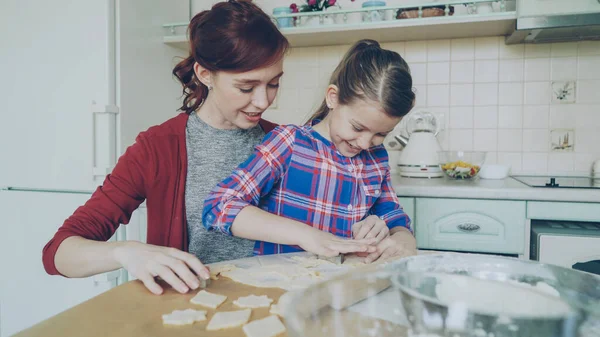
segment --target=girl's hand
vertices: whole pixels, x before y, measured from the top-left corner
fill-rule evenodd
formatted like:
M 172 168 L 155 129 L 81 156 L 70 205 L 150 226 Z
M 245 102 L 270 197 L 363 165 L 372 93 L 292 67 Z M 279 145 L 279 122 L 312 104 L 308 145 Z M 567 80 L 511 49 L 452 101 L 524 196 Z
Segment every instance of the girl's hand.
M 365 259 L 365 263 L 371 263 L 377 260 L 385 260 L 392 257 L 403 257 L 415 255 L 417 254 L 416 245 L 416 241 L 414 237 L 406 228 L 400 227 L 393 228 L 393 234 L 381 241 L 377 246 L 377 250 L 374 252 L 369 254 Z
M 156 276 L 160 277 L 180 293 L 185 293 L 190 289 L 196 289 L 200 285 L 198 277 L 205 279 L 209 278 L 210 274 L 207 268 L 194 255 L 172 248 L 158 246 L 132 241 L 127 241 L 115 248 L 114 255 L 119 264 L 135 277 L 142 281 L 146 287 L 153 293 L 159 295 L 163 292 L 163 289 L 159 286 L 155 280 Z
M 361 221 L 356 223 L 352 226 L 353 239 L 375 238 L 377 244 L 381 242 L 384 239 L 389 236 L 389 229 L 385 221 L 374 215 L 371 215 Z
M 376 238 L 367 238 L 358 240 L 354 239 L 348 239 L 307 226 L 307 230 L 306 235 L 299 239 L 299 246 L 306 251 L 319 255 L 330 257 L 336 256 L 340 254 L 353 253 L 357 252 L 372 253 L 376 252 Z

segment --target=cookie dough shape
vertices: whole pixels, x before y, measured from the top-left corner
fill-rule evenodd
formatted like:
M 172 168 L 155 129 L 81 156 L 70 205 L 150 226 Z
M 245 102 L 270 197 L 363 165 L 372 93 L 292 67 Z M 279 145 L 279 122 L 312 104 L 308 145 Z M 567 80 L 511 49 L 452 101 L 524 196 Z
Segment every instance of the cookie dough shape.
M 237 327 L 244 324 L 248 322 L 251 314 L 251 309 L 244 309 L 244 310 L 224 312 L 216 312 L 209 322 L 206 329 L 209 331 L 212 331 L 226 329 Z
M 196 304 L 215 309 L 223 303 L 227 298 L 227 296 L 216 294 L 210 293 L 202 289 L 199 293 L 190 300 L 191 303 Z
M 255 295 L 248 295 L 250 296 L 241 297 L 233 302 L 237 306 L 243 308 L 254 308 L 269 307 L 273 300 L 264 295 L 259 296 Z
M 175 310 L 169 314 L 162 315 L 163 325 L 188 325 L 198 321 L 202 321 L 206 320 L 206 311 L 197 310 L 191 309 L 184 310 Z
M 253 321 L 243 326 L 243 331 L 247 337 L 274 337 L 284 333 L 286 329 L 277 316 L 272 315 L 265 318 L 258 320 Z

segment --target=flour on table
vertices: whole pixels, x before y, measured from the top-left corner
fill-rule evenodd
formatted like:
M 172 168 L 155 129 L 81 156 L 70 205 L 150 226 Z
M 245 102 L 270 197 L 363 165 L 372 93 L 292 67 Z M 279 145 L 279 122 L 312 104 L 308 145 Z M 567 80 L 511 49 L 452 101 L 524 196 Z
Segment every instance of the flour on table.
M 224 312 L 217 312 L 211 319 L 208 324 L 206 329 L 210 331 L 232 328 L 237 327 L 244 324 L 248 322 L 251 314 L 251 309 L 244 309 L 244 310 Z
M 191 303 L 196 304 L 215 309 L 223 303 L 227 298 L 227 296 L 216 294 L 210 293 L 202 289 L 197 295 L 190 300 Z
M 250 296 L 241 297 L 233 302 L 236 306 L 244 308 L 252 308 L 269 307 L 273 300 L 269 298 L 265 295 L 258 296 L 254 295 L 248 295 Z
M 214 280 L 217 280 L 220 275 L 224 272 L 232 271 L 238 268 L 235 265 L 231 264 L 221 264 L 223 265 L 210 266 L 210 278 Z
M 280 310 L 279 311 L 279 306 L 276 304 L 272 304 L 270 307 L 269 313 L 274 315 L 283 316 Z
M 294 256 L 290 258 L 290 259 L 298 263 L 300 267 L 308 268 L 312 268 L 317 267 L 323 265 L 334 265 L 336 264 L 332 262 L 327 260 L 317 258 L 317 256 L 308 257 L 300 256 Z
M 286 329 L 277 316 L 272 315 L 265 318 L 258 320 L 253 321 L 243 326 L 243 330 L 247 337 L 274 337 L 284 333 Z
M 203 311 L 191 309 L 184 310 L 175 310 L 169 314 L 162 315 L 163 325 L 185 325 L 192 324 L 197 321 L 202 321 L 206 320 L 206 311 Z

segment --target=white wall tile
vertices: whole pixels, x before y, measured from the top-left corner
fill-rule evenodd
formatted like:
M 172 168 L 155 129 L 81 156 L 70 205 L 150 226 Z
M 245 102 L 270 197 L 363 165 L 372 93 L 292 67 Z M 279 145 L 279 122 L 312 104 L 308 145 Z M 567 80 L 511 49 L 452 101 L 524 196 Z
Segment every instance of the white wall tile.
M 475 129 L 474 132 L 474 142 L 473 151 L 496 151 L 498 143 L 497 140 L 497 129 Z M 489 162 L 486 158 L 486 163 L 490 163 Z
M 427 59 L 429 62 L 444 61 L 450 61 L 450 40 L 432 40 L 427 42 Z
M 589 153 L 597 155 L 598 159 L 600 159 L 600 147 L 598 137 L 598 130 L 583 129 L 585 130 L 576 130 L 575 135 L 575 152 L 580 153 Z
M 451 39 L 451 58 L 453 61 L 464 60 L 474 60 L 474 38 L 465 38 L 463 39 Z
M 524 51 L 525 49 L 524 44 L 510 45 L 505 45 L 507 44 L 501 42 L 500 44 L 499 57 L 501 59 L 515 59 L 524 58 Z
M 576 111 L 572 105 L 550 105 L 549 129 L 567 129 L 574 128 L 576 124 Z
M 579 43 L 579 54 L 580 56 L 593 55 L 600 55 L 600 41 L 582 41 L 580 42 Z
M 316 65 L 319 60 L 319 47 L 304 47 L 302 48 L 290 48 L 290 51 L 287 57 L 286 57 L 284 65 L 292 64 L 295 65 L 307 65 L 312 66 Z
M 575 113 L 576 124 L 575 127 L 577 129 L 593 129 L 597 130 L 599 134 L 598 137 L 599 145 L 600 147 L 600 104 L 592 104 L 590 105 L 578 104 L 573 106 Z
M 600 103 L 600 80 L 581 80 L 577 82 L 577 89 L 576 101 L 579 103 Z
M 427 84 L 446 84 L 450 82 L 450 62 L 428 62 L 427 65 Z
M 475 83 L 483 83 L 498 82 L 498 60 L 476 60 L 475 63 L 475 73 L 474 71 L 475 77 Z
M 522 128 L 523 112 L 522 113 L 523 107 L 520 105 L 515 105 L 513 106 L 499 106 L 498 115 L 498 128 L 507 129 L 511 129 Z
M 595 160 L 600 159 L 600 157 L 598 157 L 592 154 L 586 153 L 575 153 L 574 167 L 574 171 L 579 172 L 581 172 L 585 174 L 591 174 L 592 168 L 592 166 Z
M 510 59 L 508 60 L 500 60 L 499 65 L 499 82 L 519 82 L 524 80 L 524 59 Z
M 405 43 L 405 59 L 409 64 L 409 66 L 411 62 L 427 62 L 427 45 L 425 41 L 410 41 Z
M 413 81 L 413 85 L 418 84 L 426 84 L 427 82 L 427 63 L 413 63 L 409 64 L 411 72 L 412 79 Z
M 578 42 L 568 42 L 564 43 L 552 43 L 551 46 L 551 57 L 555 58 L 556 57 L 562 57 L 577 56 L 578 50 Z
M 525 58 L 545 58 L 550 57 L 551 44 L 526 44 L 525 47 Z
M 474 89 L 474 105 L 478 106 L 493 105 L 498 103 L 498 83 L 478 83 L 480 84 L 475 84 Z
M 549 131 L 546 129 L 523 129 L 523 152 L 547 152 L 549 149 Z
M 523 112 L 523 128 L 532 129 L 548 129 L 549 125 L 549 105 L 525 105 Z
M 506 165 L 510 167 L 512 174 L 518 173 L 522 171 L 522 154 L 519 152 L 497 152 L 497 160 L 498 164 Z
M 450 107 L 450 122 L 449 126 L 453 129 L 469 129 L 473 128 L 473 107 Z
M 562 57 L 560 58 L 553 58 L 551 62 L 551 79 L 554 81 L 562 81 L 575 80 L 577 77 L 577 57 Z
M 498 129 L 498 151 L 511 152 L 521 151 L 522 147 L 522 129 Z
M 449 124 L 450 118 L 450 108 L 448 107 L 427 107 L 427 109 L 426 110 L 430 112 L 436 116 L 438 124 L 441 129 L 447 129 Z
M 475 59 L 498 59 L 499 55 L 499 37 L 484 37 L 480 38 L 475 38 Z
M 547 171 L 548 157 L 548 153 L 524 153 L 522 160 L 522 172 L 534 173 L 543 172 Z
M 585 80 L 590 79 L 600 79 L 600 56 L 580 56 L 578 62 L 577 79 L 581 79 Z
M 473 106 L 474 98 L 473 94 L 474 92 L 473 84 L 451 84 L 450 103 L 451 106 Z
M 550 58 L 536 58 L 534 59 L 526 59 L 524 67 L 525 75 L 525 81 L 529 82 L 538 81 L 546 81 L 550 80 Z
M 525 82 L 525 104 L 532 105 L 542 105 L 550 103 L 551 93 L 551 89 L 550 82 Z
M 381 44 L 382 48 L 397 52 L 399 54 L 404 57 L 405 51 L 405 42 L 387 42 Z
M 344 54 L 349 47 L 350 46 L 324 46 L 322 47 L 318 47 L 318 58 L 320 66 L 329 65 L 335 68 L 342 58 Z
M 423 107 L 427 106 L 427 86 L 425 85 L 414 85 L 413 88 L 414 91 L 416 96 L 415 99 L 415 107 Z
M 474 127 L 482 129 L 497 128 L 498 124 L 498 106 L 475 106 L 474 109 Z
M 450 129 L 450 150 L 455 151 L 473 151 L 473 129 Z
M 436 106 L 449 106 L 449 99 L 450 85 L 427 85 L 427 106 L 433 107 Z
M 453 61 L 451 64 L 451 80 L 450 78 L 451 83 L 474 83 L 474 61 Z
M 574 170 L 574 153 L 561 153 L 551 152 L 548 157 L 548 172 L 570 172 Z
M 486 154 L 485 164 L 497 164 L 497 152 L 495 151 L 488 151 Z
M 285 76 L 282 80 L 282 85 L 284 84 L 289 87 L 288 83 L 298 88 L 314 88 L 319 86 L 319 68 L 316 66 L 303 65 L 302 68 L 294 67 L 290 65 L 284 67 Z
M 499 83 L 499 104 L 504 105 L 523 105 L 523 91 L 524 93 L 523 83 L 519 82 L 509 82 L 505 83 Z

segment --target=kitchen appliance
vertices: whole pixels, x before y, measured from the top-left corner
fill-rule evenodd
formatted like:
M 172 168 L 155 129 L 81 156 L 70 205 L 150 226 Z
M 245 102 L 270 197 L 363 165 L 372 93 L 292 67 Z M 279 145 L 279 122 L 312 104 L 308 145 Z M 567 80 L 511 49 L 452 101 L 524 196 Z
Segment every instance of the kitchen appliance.
M 582 188 L 586 189 L 595 188 L 600 188 L 600 181 L 592 179 L 591 177 L 572 177 L 550 176 L 536 176 L 516 175 L 511 177 L 516 180 L 525 184 L 531 187 L 556 188 Z
M 12 29 L 3 32 L 3 48 L 0 54 L 0 86 L 3 90 L 0 141 L 3 161 L 0 167 L 0 223 L 2 227 L 0 238 L 0 261 L 5 277 L 0 277 L 0 336 L 10 336 L 36 323 L 99 294 L 127 280 L 128 274 L 121 270 L 84 278 L 67 278 L 47 275 L 42 265 L 42 249 L 66 219 L 80 206 L 84 204 L 112 170 L 119 155 L 134 142 L 138 133 L 175 115 L 175 110 L 180 105 L 181 87 L 172 77 L 173 59 L 187 56 L 187 51 L 176 49 L 162 43 L 164 32 L 159 23 L 189 18 L 188 2 L 152 1 L 138 0 L 77 2 L 59 0 L 50 2 L 39 2 L 34 6 L 23 6 L 16 2 L 2 3 L 3 23 Z M 128 225 L 120 227 L 112 240 L 145 240 L 140 236 L 145 230 L 144 209 L 140 208 L 134 212 Z M 33 77 L 37 88 L 34 100 L 26 88 Z M 26 101 L 26 113 L 9 113 L 23 110 Z M 39 55 L 44 55 L 44 61 L 39 63 Z
M 440 130 L 437 118 L 434 114 L 426 111 L 416 111 L 408 114 L 405 126 L 405 131 L 408 135 L 408 138 L 398 135 L 393 137 L 404 146 L 404 148 L 398 159 L 398 170 L 401 176 L 408 177 L 433 178 L 438 178 L 443 177 L 443 173 L 439 165 L 439 158 L 438 153 L 441 149 L 436 137 Z
M 536 260 L 540 262 L 583 271 L 600 275 L 600 223 L 586 222 L 560 221 L 544 220 L 532 220 L 532 228 L 530 248 L 530 256 L 532 260 Z
M 517 20 L 514 32 L 506 38 L 506 44 L 525 43 L 542 43 L 568 41 L 591 40 L 600 40 L 600 0 L 575 0 L 571 1 L 557 0 L 517 0 Z

